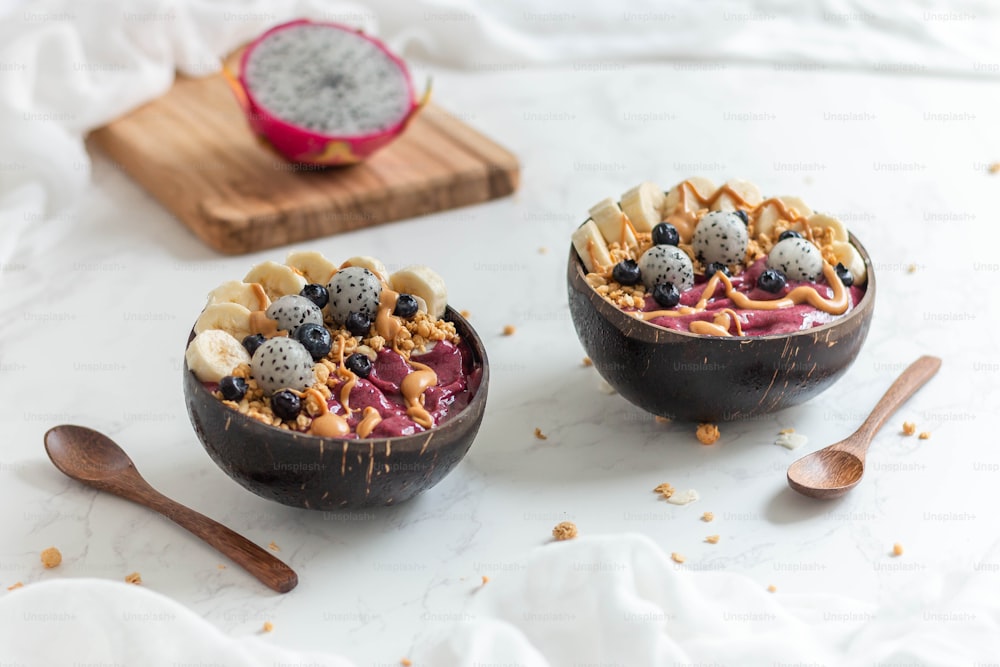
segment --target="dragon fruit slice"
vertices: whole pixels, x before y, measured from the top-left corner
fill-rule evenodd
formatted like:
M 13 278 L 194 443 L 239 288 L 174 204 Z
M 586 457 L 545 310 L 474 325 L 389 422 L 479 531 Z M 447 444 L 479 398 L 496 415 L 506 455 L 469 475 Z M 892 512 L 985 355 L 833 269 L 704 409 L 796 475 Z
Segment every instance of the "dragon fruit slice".
M 299 163 L 322 165 L 339 165 L 359 162 L 397 137 L 428 99 L 429 91 L 419 101 L 415 96 L 411 78 L 405 64 L 380 41 L 341 24 L 298 20 L 272 28 L 249 45 L 242 54 L 239 73 L 228 77 L 246 113 L 252 129 L 289 160 Z

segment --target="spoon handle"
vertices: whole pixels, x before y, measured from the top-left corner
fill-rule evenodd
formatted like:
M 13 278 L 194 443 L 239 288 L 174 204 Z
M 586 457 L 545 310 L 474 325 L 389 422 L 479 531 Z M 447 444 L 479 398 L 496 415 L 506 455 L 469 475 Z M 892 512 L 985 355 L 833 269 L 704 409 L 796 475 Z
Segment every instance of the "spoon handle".
M 862 444 L 862 451 L 868 448 L 871 440 L 887 419 L 908 399 L 921 387 L 936 374 L 940 367 L 942 362 L 940 358 L 928 355 L 919 358 L 906 368 L 890 387 L 875 406 L 869 416 L 856 432 Z
M 223 525 L 165 496 L 150 487 L 146 491 L 141 502 L 192 533 L 238 564 L 270 588 L 280 593 L 285 593 L 295 588 L 298 582 L 297 575 L 291 568 L 271 554 L 247 539 Z

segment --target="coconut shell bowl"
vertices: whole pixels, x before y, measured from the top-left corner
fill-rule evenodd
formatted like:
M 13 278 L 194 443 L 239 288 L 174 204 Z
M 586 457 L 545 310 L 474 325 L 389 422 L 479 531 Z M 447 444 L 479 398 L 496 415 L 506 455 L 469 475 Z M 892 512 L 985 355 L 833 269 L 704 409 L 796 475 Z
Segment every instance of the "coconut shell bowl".
M 839 379 L 853 363 L 869 331 L 876 293 L 875 277 L 868 253 L 852 234 L 850 240 L 866 263 L 868 281 L 865 295 L 851 311 L 833 322 L 794 333 L 751 337 L 718 337 L 671 330 L 644 322 L 621 310 L 598 294 L 585 280 L 585 269 L 577 252 L 571 245 L 567 268 L 567 278 L 570 313 L 580 341 L 600 375 L 627 401 L 655 415 L 685 421 L 727 421 L 753 418 L 797 405 L 817 396 Z
M 319 510 L 393 505 L 407 500 L 437 484 L 459 463 L 471 446 L 482 421 L 488 394 L 489 366 L 482 340 L 465 319 L 449 307 L 445 315 L 471 349 L 476 370 L 468 380 L 474 394 L 465 408 L 436 427 L 412 435 L 374 439 L 334 439 L 285 430 L 266 425 L 225 406 L 184 366 L 183 384 L 187 410 L 197 436 L 214 462 L 228 475 L 245 488 L 260 496 L 289 506 Z

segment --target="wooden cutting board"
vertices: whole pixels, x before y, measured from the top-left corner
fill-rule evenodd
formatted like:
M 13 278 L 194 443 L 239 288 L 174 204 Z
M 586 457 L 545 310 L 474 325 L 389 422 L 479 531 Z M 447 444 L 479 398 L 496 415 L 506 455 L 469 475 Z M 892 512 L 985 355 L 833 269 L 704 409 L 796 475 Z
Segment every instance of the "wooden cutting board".
M 519 182 L 519 166 L 515 155 L 431 103 L 420 112 L 400 138 L 357 166 L 319 170 L 303 169 L 284 160 L 252 134 L 240 108 L 222 74 L 198 79 L 180 78 L 166 95 L 93 132 L 90 139 L 213 249 L 228 254 L 241 254 L 486 201 L 513 193 Z

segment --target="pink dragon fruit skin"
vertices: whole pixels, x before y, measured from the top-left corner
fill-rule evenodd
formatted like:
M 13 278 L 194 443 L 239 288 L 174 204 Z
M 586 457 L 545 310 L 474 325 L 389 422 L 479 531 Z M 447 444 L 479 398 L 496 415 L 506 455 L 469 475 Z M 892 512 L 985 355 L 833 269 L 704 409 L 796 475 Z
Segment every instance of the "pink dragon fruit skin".
M 402 133 L 415 115 L 429 101 L 430 87 L 419 100 L 415 94 L 411 77 L 405 63 L 388 49 L 382 42 L 357 30 L 337 23 L 297 20 L 271 28 L 247 46 L 239 58 L 239 73 L 224 72 L 244 110 L 252 130 L 289 161 L 302 164 L 335 166 L 357 163 L 391 142 Z M 258 102 L 246 76 L 246 63 L 256 47 L 274 33 L 302 25 L 321 26 L 350 33 L 371 43 L 384 53 L 401 70 L 410 102 L 408 110 L 400 120 L 386 129 L 358 135 L 331 135 L 306 128 L 280 118 Z

